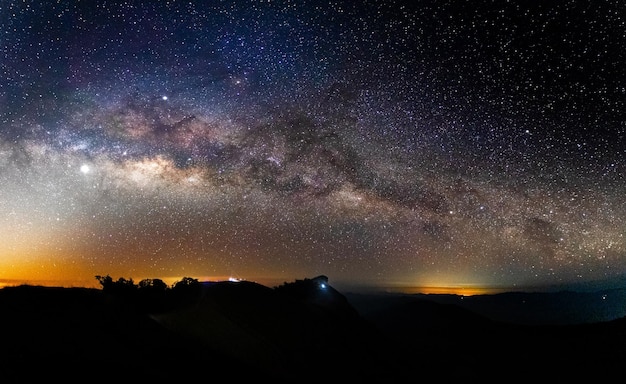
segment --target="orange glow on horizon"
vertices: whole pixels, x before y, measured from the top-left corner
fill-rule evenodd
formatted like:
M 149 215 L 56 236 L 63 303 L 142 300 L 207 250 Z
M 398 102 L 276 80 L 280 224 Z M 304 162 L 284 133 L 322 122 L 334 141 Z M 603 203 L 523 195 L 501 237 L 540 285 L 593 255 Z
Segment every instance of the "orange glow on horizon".
M 397 293 L 416 294 L 448 294 L 453 295 L 468 296 L 499 293 L 510 292 L 511 288 L 497 287 L 464 286 L 396 286 L 387 290 Z
M 0 288 L 24 285 L 51 287 L 62 287 L 69 288 L 73 287 L 82 288 L 101 288 L 100 284 L 93 274 L 93 278 L 72 278 L 65 276 L 57 276 L 57 278 L 37 279 L 39 278 L 13 278 L 0 276 Z M 292 281 L 295 279 L 281 278 L 270 278 L 248 279 L 236 276 L 221 275 L 209 276 L 198 276 L 192 275 L 157 277 L 159 276 L 142 277 L 136 278 L 132 276 L 124 275 L 109 274 L 115 281 L 119 278 L 132 279 L 136 285 L 143 279 L 160 279 L 170 287 L 179 281 L 186 277 L 196 279 L 200 282 L 240 281 L 249 281 L 270 287 L 275 287 L 287 281 Z

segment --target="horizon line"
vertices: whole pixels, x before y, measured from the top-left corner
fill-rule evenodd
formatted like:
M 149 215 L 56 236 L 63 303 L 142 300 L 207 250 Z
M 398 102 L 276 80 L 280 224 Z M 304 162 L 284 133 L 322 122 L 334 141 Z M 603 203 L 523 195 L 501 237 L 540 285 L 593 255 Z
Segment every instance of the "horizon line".
M 528 286 L 503 286 L 453 285 L 440 286 L 432 285 L 416 285 L 349 283 L 340 281 L 336 284 L 330 283 L 330 285 L 341 291 L 346 293 L 350 292 L 354 293 L 365 292 L 373 293 L 420 294 L 470 296 L 506 293 L 534 293 L 568 291 L 589 291 L 590 287 L 583 289 L 575 289 L 572 284 L 558 285 Z M 30 286 L 37 286 L 55 288 L 82 288 L 101 289 L 99 282 L 95 281 L 90 284 L 85 280 L 53 279 L 6 279 L 0 278 L 0 289 L 7 287 Z M 205 276 L 201 278 L 196 278 L 200 283 L 211 282 L 240 281 L 253 282 L 270 287 L 275 287 L 285 282 L 296 281 L 300 278 L 288 280 L 276 278 L 272 279 L 266 278 L 256 280 L 223 276 L 217 276 L 211 277 Z M 591 290 L 616 289 L 626 289 L 626 286 L 612 286 L 608 287 L 596 287 Z M 160 280 L 173 280 L 168 286 L 183 279 L 171 277 Z M 260 282 L 264 280 L 269 281 L 282 281 L 277 284 L 268 284 Z

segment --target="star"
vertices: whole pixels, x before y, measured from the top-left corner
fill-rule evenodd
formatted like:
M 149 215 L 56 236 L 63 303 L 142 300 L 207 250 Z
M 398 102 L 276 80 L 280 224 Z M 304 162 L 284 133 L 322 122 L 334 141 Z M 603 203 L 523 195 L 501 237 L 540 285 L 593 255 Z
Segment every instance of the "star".
M 590 10 L 571 1 L 535 6 L 520 0 L 501 2 L 418 2 L 388 0 L 336 6 L 304 2 L 297 7 L 281 2 L 256 2 L 251 9 L 242 3 L 140 2 L 131 8 L 49 2 L 16 3 L 0 22 L 7 47 L 0 71 L 6 82 L 0 82 L 0 239 L 0 275 L 68 278 L 112 274 L 129 277 L 240 276 L 286 280 L 325 273 L 335 281 L 380 285 L 546 286 L 615 279 L 626 273 L 626 207 L 622 201 L 626 185 L 624 93 L 623 30 L 611 2 L 601 2 Z M 47 217 L 64 218 L 52 228 Z

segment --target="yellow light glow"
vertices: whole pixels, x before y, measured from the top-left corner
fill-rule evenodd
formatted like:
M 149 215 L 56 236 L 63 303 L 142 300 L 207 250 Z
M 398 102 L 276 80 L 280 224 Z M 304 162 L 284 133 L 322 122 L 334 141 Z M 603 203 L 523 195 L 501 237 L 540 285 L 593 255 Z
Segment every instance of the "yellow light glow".
M 410 294 L 414 294 L 418 293 L 423 294 L 447 294 L 465 296 L 469 296 L 487 294 L 492 294 L 505 292 L 510 290 L 502 287 L 490 287 L 468 286 L 407 286 L 403 287 L 396 287 L 392 288 L 393 291 Z

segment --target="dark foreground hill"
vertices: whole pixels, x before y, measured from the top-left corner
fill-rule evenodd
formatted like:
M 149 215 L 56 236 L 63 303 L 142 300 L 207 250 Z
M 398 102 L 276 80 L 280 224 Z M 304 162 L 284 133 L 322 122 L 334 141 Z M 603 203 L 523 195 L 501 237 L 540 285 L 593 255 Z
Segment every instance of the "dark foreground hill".
M 277 383 L 308 383 L 339 380 L 360 381 L 393 379 L 393 361 L 386 355 L 389 349 L 378 330 L 363 319 L 341 294 L 330 286 L 325 279 L 317 278 L 273 288 L 250 282 L 219 282 L 202 284 L 200 289 L 181 299 L 181 305 L 151 306 L 160 310 L 154 313 L 133 297 L 107 294 L 101 290 L 80 288 L 55 288 L 31 286 L 7 287 L 0 290 L 0 383 L 31 383 L 46 380 L 72 382 L 187 381 L 205 378 L 213 382 L 245 382 L 262 380 Z
M 415 365 L 427 366 L 430 372 L 437 372 L 437 382 L 513 382 L 517 383 L 546 382 L 566 383 L 587 380 L 598 382 L 605 380 L 612 382 L 626 380 L 626 318 L 620 318 L 610 321 L 574 324 L 538 324 L 535 318 L 532 324 L 526 324 L 527 317 L 517 322 L 505 322 L 449 302 L 451 300 L 425 295 L 381 294 L 348 294 L 347 297 L 359 311 L 362 317 L 374 324 L 396 347 L 397 354 L 416 361 Z M 505 295 L 497 298 L 498 303 Z
M 375 306 L 380 308 L 388 306 L 398 300 L 417 299 L 458 306 L 497 321 L 515 324 L 540 325 L 551 324 L 558 325 L 606 322 L 626 316 L 626 288 L 606 289 L 595 291 L 571 291 L 567 290 L 550 292 L 512 292 L 466 296 L 451 294 L 431 294 L 415 293 L 411 294 L 391 293 L 369 295 L 349 292 L 345 294 L 354 306 L 365 311 Z
M 368 295 L 358 296 L 340 294 L 321 277 L 270 288 L 251 282 L 208 282 L 178 305 L 162 307 L 155 311 L 132 300 L 95 289 L 75 288 L 13 287 L 0 290 L 0 369 L 2 383 L 30 383 L 43 381 L 92 382 L 224 382 L 268 381 L 274 383 L 401 383 L 514 382 L 602 380 L 621 381 L 626 377 L 626 320 L 574 325 L 522 325 L 496 321 L 458 306 L 414 297 Z

